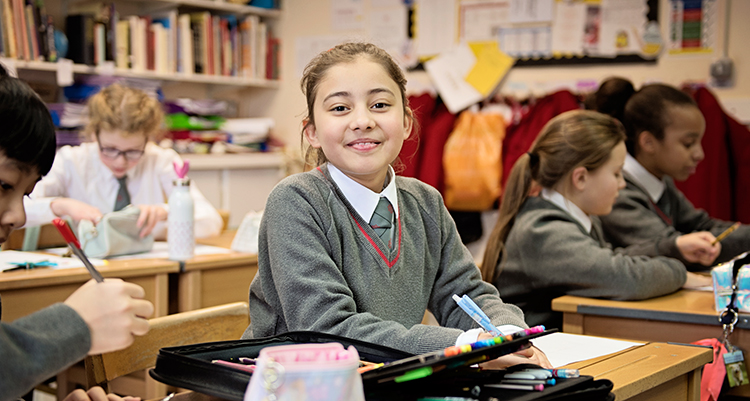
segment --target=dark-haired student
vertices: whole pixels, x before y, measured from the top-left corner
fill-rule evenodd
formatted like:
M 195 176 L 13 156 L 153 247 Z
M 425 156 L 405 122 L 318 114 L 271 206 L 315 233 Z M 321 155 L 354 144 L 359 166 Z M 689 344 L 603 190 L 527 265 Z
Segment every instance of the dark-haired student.
M 606 238 L 615 246 L 649 243 L 648 256 L 663 255 L 681 260 L 692 270 L 704 269 L 713 264 L 726 261 L 750 248 L 750 226 L 743 225 L 721 242 L 713 244 L 715 238 L 734 223 L 711 218 L 705 211 L 696 208 L 675 186 L 673 180 L 683 181 L 694 173 L 697 165 L 705 157 L 701 143 L 706 125 L 705 120 L 693 99 L 687 94 L 669 85 L 657 84 L 645 85 L 636 91 L 632 83 L 624 78 L 609 78 L 587 102 L 588 107 L 618 118 L 625 127 L 627 136 L 626 143 L 628 152 L 623 169 L 626 186 L 620 193 L 611 213 L 601 218 L 602 226 Z
M 143 299 L 144 291 L 140 286 L 117 279 L 107 279 L 102 284 L 91 280 L 79 288 L 62 303 L 56 304 L 10 323 L 0 322 L 0 401 L 14 400 L 28 392 L 37 384 L 63 370 L 90 354 L 98 354 L 125 348 L 132 343 L 134 335 L 143 335 L 150 329 L 147 319 L 153 312 L 153 304 Z M 4 68 L 0 67 L 0 120 L 4 123 L 0 134 L 0 242 L 4 242 L 13 229 L 23 226 L 25 221 L 23 198 L 33 190 L 36 183 L 50 170 L 55 154 L 55 133 L 50 114 L 41 99 L 24 82 L 9 76 Z M 67 400 L 115 401 L 122 399 L 114 395 L 107 395 L 99 388 L 92 388 L 88 392 L 78 391 L 70 394 Z

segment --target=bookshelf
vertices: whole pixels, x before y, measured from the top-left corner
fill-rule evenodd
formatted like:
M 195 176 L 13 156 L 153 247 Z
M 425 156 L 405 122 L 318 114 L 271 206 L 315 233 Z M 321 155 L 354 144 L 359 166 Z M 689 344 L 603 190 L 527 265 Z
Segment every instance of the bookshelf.
M 55 30 L 65 32 L 69 43 L 66 58 L 74 60 L 71 72 L 75 75 L 97 75 L 158 80 L 168 82 L 275 89 L 279 87 L 279 40 L 272 33 L 282 10 L 209 0 L 46 0 L 40 8 L 41 0 L 1 0 L 0 7 L 5 6 L 5 15 L 0 18 L 0 60 L 19 71 L 40 72 L 56 72 L 60 68 L 58 63 L 48 61 L 48 44 L 53 42 L 49 35 L 32 32 L 45 29 L 48 25 L 39 21 L 51 16 Z M 26 7 L 27 18 L 15 16 L 15 6 Z M 70 20 L 66 17 L 74 16 L 83 18 Z

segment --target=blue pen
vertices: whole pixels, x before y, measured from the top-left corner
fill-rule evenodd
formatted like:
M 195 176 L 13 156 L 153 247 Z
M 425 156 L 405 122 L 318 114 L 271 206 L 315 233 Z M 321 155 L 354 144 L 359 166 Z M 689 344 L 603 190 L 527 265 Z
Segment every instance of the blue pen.
M 458 305 L 462 309 L 485 330 L 494 336 L 501 336 L 502 334 L 497 327 L 492 324 L 488 316 L 466 295 L 459 297 L 454 294 L 452 298 L 455 300 Z

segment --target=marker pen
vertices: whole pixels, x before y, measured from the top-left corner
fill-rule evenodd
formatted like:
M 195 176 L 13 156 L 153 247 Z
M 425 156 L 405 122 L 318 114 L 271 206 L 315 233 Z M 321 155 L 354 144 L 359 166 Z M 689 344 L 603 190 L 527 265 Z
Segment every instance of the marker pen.
M 529 391 L 544 391 L 544 385 L 542 384 L 531 385 L 513 384 L 505 384 L 501 383 L 499 384 L 486 384 L 485 387 L 504 389 L 520 390 Z
M 524 379 L 523 380 L 517 379 L 507 379 L 503 378 L 501 381 L 502 384 L 522 384 L 531 385 L 535 384 L 554 385 L 556 384 L 556 380 L 554 378 L 546 379 L 536 379 L 532 380 Z

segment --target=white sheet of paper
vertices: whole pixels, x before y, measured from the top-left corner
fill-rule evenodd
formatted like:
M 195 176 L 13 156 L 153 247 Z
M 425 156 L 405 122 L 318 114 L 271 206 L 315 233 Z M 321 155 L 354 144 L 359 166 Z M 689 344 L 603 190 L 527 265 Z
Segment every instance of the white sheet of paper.
M 640 53 L 639 39 L 643 34 L 643 29 L 647 20 L 646 15 L 648 8 L 645 0 L 641 1 L 625 0 L 603 0 L 601 4 L 602 18 L 600 35 L 597 54 L 605 56 L 614 56 L 618 54 Z
M 332 48 L 345 40 L 343 37 L 334 35 L 323 35 L 321 36 L 308 36 L 296 38 L 295 43 L 296 70 L 297 78 L 301 78 L 303 73 L 304 69 L 311 60 L 321 52 Z
M 408 12 L 405 6 L 401 5 L 396 7 L 388 9 L 378 9 L 370 11 L 369 16 L 369 30 L 368 35 L 370 39 L 369 41 L 379 46 L 387 51 L 392 55 L 398 54 L 402 49 L 405 43 L 408 39 L 407 26 L 408 28 Z
M 449 111 L 454 114 L 482 100 L 483 98 L 482 94 L 466 81 L 464 78 L 476 63 L 476 58 L 470 48 L 464 43 L 453 49 L 442 53 L 437 57 L 425 63 L 425 68 L 432 81 L 435 85 L 441 97 L 444 101 Z
M 572 363 L 602 356 L 622 351 L 629 348 L 644 345 L 642 342 L 636 342 L 617 340 L 599 337 L 579 335 L 558 332 L 536 338 L 532 340 L 534 345 L 545 353 L 552 366 L 556 368 Z
M 552 51 L 564 53 L 583 54 L 583 42 L 585 30 L 586 10 L 587 10 L 586 3 L 580 2 L 571 3 L 563 2 L 556 2 L 555 15 L 552 27 Z
M 416 25 L 417 31 L 415 36 L 416 44 L 417 56 L 434 56 L 450 49 L 454 46 L 457 38 L 456 33 L 456 13 L 455 0 L 417 0 L 417 21 Z
M 0 252 L 0 271 L 18 267 L 18 266 L 11 263 L 37 263 L 45 261 L 56 263 L 58 266 L 50 266 L 51 269 L 60 269 L 85 267 L 83 263 L 76 257 L 68 257 L 30 252 L 25 252 L 10 250 Z M 107 262 L 103 260 L 90 258 L 91 263 L 95 266 L 103 266 Z M 57 248 L 62 250 L 59 254 L 64 254 L 68 248 Z
M 363 0 L 337 0 L 331 2 L 331 29 L 334 31 L 339 31 L 362 30 L 364 27 L 365 16 L 364 15 Z
M 500 27 L 509 22 L 510 4 L 510 0 L 483 0 L 479 1 L 476 0 L 472 1 L 462 1 L 460 5 L 460 40 L 464 42 L 493 40 Z
M 511 0 L 510 13 L 509 17 L 511 22 L 516 23 L 531 23 L 548 22 L 552 21 L 554 6 L 554 0 Z

